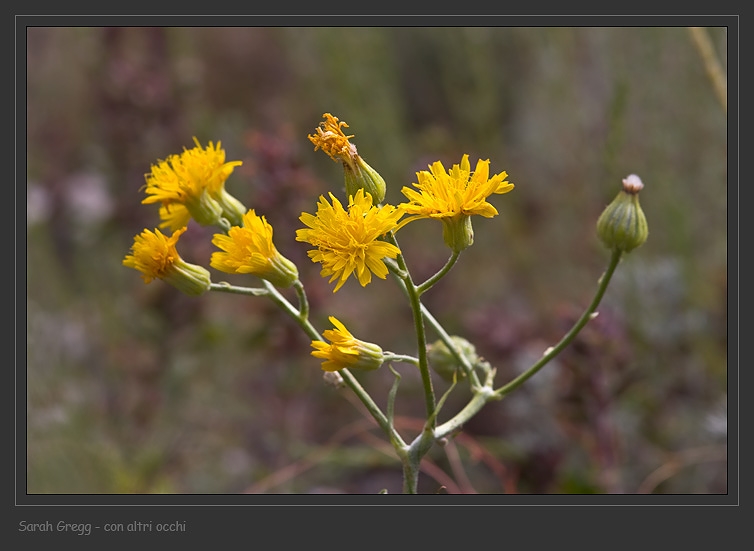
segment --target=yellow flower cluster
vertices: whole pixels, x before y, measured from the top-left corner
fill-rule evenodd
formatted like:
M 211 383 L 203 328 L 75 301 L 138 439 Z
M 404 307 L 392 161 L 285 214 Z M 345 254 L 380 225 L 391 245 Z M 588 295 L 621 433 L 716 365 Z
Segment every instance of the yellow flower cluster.
M 161 227 L 170 227 L 174 232 L 170 239 L 157 230 L 153 232 L 146 230 L 134 238 L 133 253 L 124 259 L 123 264 L 141 271 L 145 284 L 155 279 L 162 279 L 190 294 L 207 291 L 211 284 L 208 271 L 204 268 L 186 263 L 179 256 L 175 247 L 179 237 L 186 231 L 188 222 L 193 218 L 201 225 L 219 225 L 227 230 L 227 235 L 215 234 L 212 242 L 223 251 L 212 254 L 211 266 L 226 273 L 248 273 L 256 275 L 280 287 L 288 287 L 298 279 L 297 267 L 277 251 L 272 242 L 272 228 L 263 217 L 257 216 L 254 210 L 246 211 L 244 205 L 225 190 L 225 182 L 236 166 L 242 165 L 241 161 L 225 162 L 225 150 L 211 142 L 204 149 L 194 137 L 196 147 L 184 150 L 181 155 L 173 155 L 151 167 L 151 172 L 147 176 L 145 204 L 160 203 Z
M 215 146 L 211 141 L 206 148 L 202 148 L 198 140 L 194 138 L 196 146 L 191 149 L 185 149 L 181 155 L 174 154 L 152 166 L 150 172 L 146 177 L 146 198 L 141 202 L 147 204 L 160 203 L 161 227 L 168 227 L 173 230 L 186 226 L 192 217 L 201 225 L 214 225 L 223 216 L 235 225 L 240 223 L 240 218 L 247 209 L 225 191 L 225 183 L 235 167 L 241 165 L 242 161 L 225 162 L 225 153 L 219 141 Z
M 448 171 L 439 160 L 416 174 L 418 182 L 401 190 L 407 201 L 396 206 L 381 203 L 385 195 L 385 181 L 359 154 L 343 130 L 348 124 L 325 112 L 324 119 L 308 139 L 333 159 L 342 161 L 345 170 L 346 206 L 331 193 L 320 196 L 315 214 L 301 213 L 300 220 L 306 227 L 296 230 L 296 240 L 312 245 L 307 254 L 313 262 L 321 264 L 321 275 L 336 283 L 333 292 L 337 292 L 353 274 L 362 287 L 370 284 L 373 275 L 385 280 L 388 272 L 386 259 L 395 259 L 402 253 L 393 240 L 386 237 L 414 220 L 432 218 L 443 222 L 443 238 L 454 252 L 459 252 L 474 242 L 470 216 L 494 217 L 499 212 L 486 200 L 493 194 L 505 194 L 514 188 L 503 171 L 490 177 L 489 160 L 479 160 L 472 172 L 468 154 Z M 288 287 L 297 283 L 299 274 L 295 264 L 280 254 L 273 243 L 273 228 L 264 217 L 247 208 L 225 190 L 225 182 L 241 161 L 226 162 L 220 142 L 203 148 L 195 137 L 195 147 L 156 163 L 146 177 L 144 204 L 160 204 L 160 227 L 169 227 L 173 232 L 171 236 L 146 229 L 135 237 L 131 251 L 122 264 L 140 271 L 145 284 L 160 278 L 189 294 L 198 295 L 212 288 L 209 272 L 202 267 L 187 263 L 178 254 L 176 244 L 192 218 L 202 225 L 218 225 L 224 232 L 213 235 L 212 242 L 219 250 L 212 254 L 210 266 L 224 273 L 256 275 L 278 287 Z M 323 332 L 330 344 L 318 340 L 312 341 L 313 356 L 323 359 L 322 369 L 331 372 L 348 367 L 375 369 L 383 363 L 383 352 L 379 346 L 356 339 L 336 317 L 329 317 L 335 328 Z

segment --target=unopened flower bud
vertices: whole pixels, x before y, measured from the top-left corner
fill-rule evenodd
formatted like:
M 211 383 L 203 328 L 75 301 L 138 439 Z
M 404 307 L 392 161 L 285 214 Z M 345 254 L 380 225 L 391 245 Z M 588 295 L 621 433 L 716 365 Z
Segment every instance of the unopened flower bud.
M 461 364 L 453 353 L 442 340 L 438 340 L 428 346 L 428 356 L 429 362 L 433 370 L 445 380 L 449 382 L 453 381 L 454 373 L 457 380 L 464 378 L 466 374 Z M 473 366 L 479 359 L 474 345 L 467 340 L 459 336 L 451 336 L 452 340 L 463 357 Z
M 215 195 L 215 199 L 221 207 L 223 216 L 230 222 L 231 226 L 243 226 L 243 218 L 248 209 L 234 196 L 227 192 L 224 186 L 221 186 Z
M 599 238 L 608 249 L 621 251 L 627 253 L 643 244 L 648 236 L 648 227 L 646 218 L 640 205 L 638 195 L 643 186 L 641 179 L 636 174 L 632 174 L 623 180 L 623 187 L 614 200 L 608 205 L 600 216 L 597 223 L 597 230 Z

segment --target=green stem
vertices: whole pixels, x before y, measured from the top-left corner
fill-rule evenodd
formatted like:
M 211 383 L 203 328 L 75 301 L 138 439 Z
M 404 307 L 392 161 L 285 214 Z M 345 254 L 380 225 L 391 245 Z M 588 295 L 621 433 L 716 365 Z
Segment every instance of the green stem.
M 390 352 L 384 352 L 384 362 L 400 362 L 409 363 L 418 366 L 419 364 L 419 360 L 413 356 L 397 354 L 394 354 Z
M 487 402 L 498 399 L 490 387 L 480 387 L 466 406 L 451 419 L 436 428 L 434 433 L 435 439 L 439 439 L 449 435 L 462 428 L 462 426 L 477 414 Z
M 344 368 L 339 371 L 344 381 L 358 397 L 373 417 L 378 424 L 391 440 L 397 442 L 401 445 L 405 446 L 405 444 L 400 436 L 390 424 L 387 418 L 370 396 L 348 369 Z M 286 312 L 289 316 L 293 318 L 309 337 L 312 340 L 324 340 L 311 324 L 307 318 L 301 316 L 300 312 L 271 284 L 265 280 L 264 283 L 269 297 Z
M 437 439 L 445 437 L 461 429 L 463 425 L 476 415 L 486 403 L 495 400 L 499 400 L 512 391 L 533 375 L 569 344 L 586 324 L 591 319 L 604 294 L 622 255 L 621 251 L 614 251 L 607 269 L 599 281 L 599 286 L 593 299 L 586 311 L 562 340 L 545 354 L 542 359 L 523 374 L 504 386 L 497 390 L 492 390 L 494 370 L 489 373 L 484 385 L 477 388 L 472 398 L 464 408 L 450 420 L 436 428 L 433 435 Z M 416 442 L 411 444 L 412 448 Z
M 302 283 L 300 280 L 296 279 L 293 284 L 298 297 L 299 303 L 299 311 L 298 316 L 302 319 L 307 319 L 309 314 L 309 305 L 307 297 Z
M 432 418 L 435 410 L 435 398 L 428 361 L 427 352 L 426 334 L 424 324 L 424 319 L 422 313 L 422 306 L 418 289 L 414 284 L 402 254 L 400 252 L 396 259 L 402 276 L 400 277 L 411 306 L 417 341 L 417 349 L 420 371 L 424 393 L 425 403 L 427 414 L 427 419 Z M 389 241 L 400 249 L 393 232 L 389 232 L 386 236 Z
M 472 388 L 480 387 L 480 382 L 471 364 L 466 356 L 461 353 L 456 344 L 440 323 L 434 317 L 422 303 L 422 314 L 454 356 L 463 368 L 469 379 Z
M 575 337 L 588 322 L 595 317 L 596 310 L 605 292 L 615 270 L 622 256 L 622 251 L 615 249 L 612 254 L 607 270 L 600 279 L 597 291 L 591 303 L 581 317 L 571 329 L 561 340 L 557 345 L 548 349 L 541 359 L 523 373 L 502 387 L 496 390 L 495 394 L 501 398 L 517 388 L 536 373 L 553 358 L 561 352 Z
M 297 309 L 268 281 L 264 280 L 265 289 L 233 286 L 224 282 L 210 285 L 210 290 L 238 294 L 257 296 L 267 296 L 287 313 L 298 324 L 311 340 L 324 340 L 308 320 L 308 306 L 303 287 L 300 282 L 294 283 L 301 303 L 301 310 Z M 405 443 L 389 422 L 387 418 L 349 370 L 345 369 L 338 370 L 344 381 L 358 397 L 382 429 L 390 439 L 405 447 Z
M 460 255 L 460 251 L 453 251 L 447 262 L 438 272 L 421 284 L 417 286 L 417 290 L 420 295 L 427 291 L 445 275 L 447 274 L 457 261 Z
M 715 53 L 712 41 L 706 29 L 699 27 L 689 27 L 689 31 L 713 86 L 718 99 L 724 111 L 727 115 L 727 80 L 722 67 Z
M 414 457 L 410 457 L 407 455 L 403 462 L 403 494 L 418 494 L 418 485 L 419 465 L 421 458 L 417 459 Z
M 253 288 L 234 286 L 226 282 L 222 282 L 218 283 L 210 283 L 210 291 L 214 291 L 221 292 L 251 296 L 265 296 L 269 295 L 268 289 Z

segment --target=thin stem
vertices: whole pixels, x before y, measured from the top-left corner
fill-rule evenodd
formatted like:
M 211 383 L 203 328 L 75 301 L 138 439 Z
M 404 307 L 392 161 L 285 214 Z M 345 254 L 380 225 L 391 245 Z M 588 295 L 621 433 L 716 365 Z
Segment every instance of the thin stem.
M 541 359 L 523 373 L 502 387 L 494 391 L 497 396 L 502 397 L 506 395 L 517 388 L 536 373 L 553 358 L 561 352 L 575 337 L 588 322 L 596 316 L 595 312 L 606 290 L 610 280 L 622 256 L 622 251 L 615 249 L 612 254 L 607 270 L 600 279 L 597 291 L 591 303 L 581 317 L 565 336 L 561 340 L 557 345 L 548 349 Z
M 217 222 L 217 226 L 226 234 L 228 233 L 232 226 L 232 224 L 226 218 L 222 217 L 220 217 Z
M 390 424 L 384 414 L 348 369 L 344 368 L 339 371 L 344 381 L 359 398 L 378 424 L 393 442 L 394 440 L 405 447 L 405 444 L 400 436 Z M 272 284 L 265 280 L 264 283 L 269 297 L 286 312 L 289 316 L 293 318 L 297 323 L 312 340 L 323 340 L 321 336 L 311 324 L 307 318 L 301 317 L 299 310 L 294 307 Z
M 473 397 L 466 406 L 451 419 L 436 428 L 434 434 L 435 439 L 439 439 L 449 435 L 460 429 L 467 422 L 479 412 L 486 403 L 497 398 L 493 392 L 487 387 L 481 387 L 475 392 Z
M 417 349 L 419 364 L 419 368 L 421 376 L 428 419 L 432 418 L 435 410 L 435 398 L 428 361 L 426 335 L 419 292 L 417 287 L 414 284 L 402 254 L 399 253 L 396 259 L 401 272 L 406 275 L 401 278 L 412 309 L 414 323 L 417 342 Z M 386 236 L 389 241 L 394 245 L 399 248 L 398 244 L 393 232 L 389 232 Z
M 296 279 L 293 284 L 298 297 L 299 303 L 299 312 L 298 314 L 301 319 L 307 319 L 309 314 L 309 305 L 306 293 L 302 283 L 299 279 Z
M 443 267 L 438 272 L 421 284 L 417 286 L 417 290 L 420 295 L 428 290 L 444 276 L 447 274 L 457 261 L 460 255 L 460 251 L 453 251 L 451 255 Z
M 418 366 L 419 364 L 419 360 L 412 356 L 406 355 L 396 354 L 389 352 L 384 352 L 384 362 L 400 362 L 409 363 Z
M 210 291 L 214 291 L 221 292 L 251 296 L 267 296 L 269 293 L 267 289 L 242 287 L 238 286 L 234 286 L 226 282 L 210 283 Z
M 395 398 L 397 394 L 397 390 L 400 382 L 401 376 L 389 363 L 388 367 L 395 377 L 395 380 L 389 392 L 387 401 L 386 414 L 388 424 L 390 427 L 394 427 L 394 410 Z M 391 442 L 395 448 L 401 446 L 396 442 Z
M 344 368 L 339 371 L 345 382 L 362 402 L 378 424 L 391 441 L 402 447 L 406 447 L 405 443 L 400 435 L 390 423 L 385 415 L 374 402 L 371 397 L 348 369 Z
M 727 114 L 727 80 L 715 53 L 712 42 L 706 29 L 699 27 L 689 27 L 688 30 L 701 58 L 708 76 L 711 81 L 718 99 L 726 114 Z
M 451 352 L 456 359 L 461 365 L 469 378 L 472 388 L 480 387 L 480 382 L 473 367 L 466 356 L 461 353 L 456 344 L 440 323 L 434 317 L 422 303 L 422 314 L 427 321 L 437 333 L 441 339 Z
M 442 326 L 430 312 L 423 303 L 420 303 L 420 307 L 425 320 L 430 324 L 460 364 L 469 378 L 472 388 L 479 387 L 480 383 L 472 365 L 466 357 L 461 353 L 456 344 Z M 388 267 L 397 278 L 401 279 L 404 284 L 404 291 L 408 295 L 407 287 L 404 282 L 408 272 L 403 261 L 400 265 L 388 263 Z M 455 261 L 450 261 L 445 265 L 451 267 Z

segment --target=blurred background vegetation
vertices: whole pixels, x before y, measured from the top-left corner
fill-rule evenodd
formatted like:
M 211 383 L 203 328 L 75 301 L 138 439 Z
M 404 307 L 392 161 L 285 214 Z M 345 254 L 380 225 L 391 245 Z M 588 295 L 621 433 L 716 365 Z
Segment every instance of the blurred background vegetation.
M 145 286 L 137 272 L 120 265 L 138 232 L 158 225 L 156 206 L 142 205 L 144 177 L 152 164 L 199 142 L 221 141 L 229 160 L 243 160 L 227 183 L 228 190 L 272 223 L 278 249 L 298 264 L 318 330 L 328 329 L 327 315 L 337 315 L 356 335 L 399 353 L 415 353 L 410 312 L 394 280 L 376 280 L 363 290 L 352 278 L 336 295 L 295 237 L 301 211 L 314 212 L 318 195 L 343 190 L 342 169 L 307 140 L 327 111 L 347 122 L 360 153 L 388 182 L 387 202 L 402 202 L 400 190 L 431 162 L 458 163 L 462 155 L 491 160 L 491 172 L 507 171 L 516 190 L 491 199 L 501 215 L 474 221 L 476 240 L 447 277 L 425 296 L 428 307 L 450 332 L 467 337 L 498 370 L 498 387 L 529 365 L 561 337 L 590 301 L 609 256 L 596 238 L 595 222 L 628 173 L 637 173 L 646 184 L 640 198 L 651 229 L 647 243 L 624 258 L 596 318 L 558 359 L 502 402 L 487 405 L 446 448 L 435 447 L 428 456 L 419 490 L 429 493 L 643 493 L 712 494 L 727 493 L 727 117 L 686 27 L 507 28 L 459 27 L 76 28 L 27 28 L 27 493 L 34 494 L 193 493 L 400 493 L 402 473 L 389 445 L 350 391 L 328 387 L 303 333 L 268 300 L 214 294 L 191 299 L 159 280 Z M 416 281 L 433 274 L 448 258 L 438 224 L 426 220 L 401 229 L 400 242 Z M 418 433 L 424 409 L 420 384 L 408 365 L 398 365 L 403 377 L 396 406 L 399 428 L 409 438 Z M 178 245 L 185 260 L 209 266 L 211 230 L 192 225 Z M 356 376 L 382 406 L 394 376 L 385 369 Z M 706 30 L 724 69 L 727 57 L 725 27 Z M 461 384 L 445 405 L 448 416 L 464 405 L 469 391 Z M 213 271 L 215 282 L 229 277 Z

